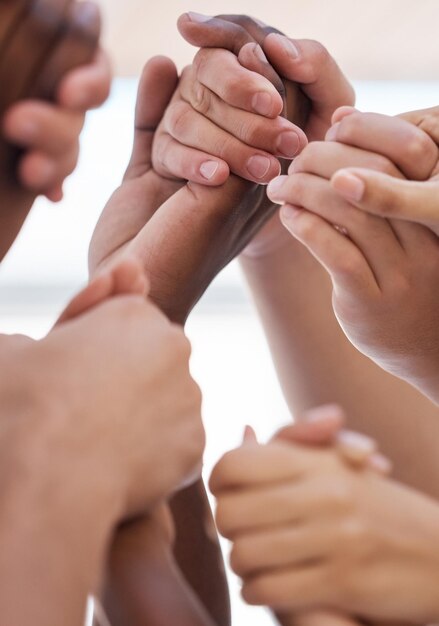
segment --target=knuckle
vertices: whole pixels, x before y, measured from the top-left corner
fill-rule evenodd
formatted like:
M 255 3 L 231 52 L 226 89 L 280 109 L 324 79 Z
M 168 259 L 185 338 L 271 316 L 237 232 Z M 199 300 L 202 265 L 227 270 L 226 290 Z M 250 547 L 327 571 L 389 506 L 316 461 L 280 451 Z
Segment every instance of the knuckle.
M 374 162 L 374 169 L 380 172 L 391 176 L 395 176 L 395 167 L 391 160 L 386 157 L 382 155 L 376 155 Z
M 212 94 L 209 89 L 197 81 L 194 83 L 192 93 L 192 105 L 196 111 L 208 117 L 208 115 L 212 108 L 213 100 Z
M 427 133 L 423 132 L 417 132 L 406 142 L 406 151 L 411 161 L 423 163 L 433 161 L 437 155 L 437 148 Z M 431 172 L 428 172 L 426 176 L 427 177 Z
M 351 512 L 354 506 L 354 494 L 353 487 L 350 481 L 340 479 L 328 482 L 326 491 L 329 504 L 333 511 L 339 514 L 343 514 Z
M 176 102 L 169 107 L 167 114 L 167 123 L 169 131 L 175 138 L 185 137 L 191 126 L 192 109 L 186 102 Z
M 428 112 L 423 118 L 418 126 L 421 130 L 428 134 L 436 143 L 439 143 L 439 117 L 438 112 Z
M 327 143 L 315 141 L 308 144 L 298 157 L 296 157 L 294 161 L 295 167 L 296 172 L 306 172 L 312 169 L 313 166 L 320 157 L 322 153 L 322 149 L 327 149 Z
M 326 65 L 330 57 L 328 50 L 319 42 L 315 40 L 308 40 L 312 51 L 310 56 L 310 60 L 314 69 L 314 75 L 316 75 L 319 70 L 322 66 Z

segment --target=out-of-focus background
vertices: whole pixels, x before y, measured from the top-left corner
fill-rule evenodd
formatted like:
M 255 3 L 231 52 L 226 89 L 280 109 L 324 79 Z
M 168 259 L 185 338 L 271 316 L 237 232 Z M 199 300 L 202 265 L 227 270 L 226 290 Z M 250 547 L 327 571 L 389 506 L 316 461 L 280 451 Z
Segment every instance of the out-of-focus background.
M 349 0 L 298 0 L 294 2 L 251 0 L 193 0 L 190 5 L 177 0 L 152 3 L 141 0 L 100 0 L 106 23 L 105 40 L 113 58 L 117 77 L 110 100 L 104 108 L 90 115 L 83 135 L 81 160 L 76 172 L 67 183 L 65 200 L 55 207 L 43 200 L 38 201 L 16 245 L 0 268 L 0 333 L 24 332 L 38 338 L 46 332 L 67 299 L 87 278 L 86 259 L 88 242 L 99 214 L 112 191 L 118 185 L 129 156 L 137 78 L 145 59 L 156 54 L 166 54 L 174 58 L 180 68 L 189 62 L 195 50 L 182 41 L 175 26 L 177 17 L 187 9 L 209 14 L 228 13 L 248 13 L 280 28 L 292 36 L 318 39 L 326 45 L 355 84 L 360 108 L 389 114 L 439 104 L 439 44 L 437 36 L 439 17 L 439 0 L 370 0 L 366 3 Z M 275 428 L 290 418 L 277 384 L 264 338 L 236 264 L 232 264 L 217 280 L 192 316 L 187 329 L 194 346 L 193 370 L 203 389 L 205 398 L 204 412 L 208 438 L 206 474 L 221 453 L 237 444 L 246 423 L 254 425 L 262 438 L 268 437 Z M 263 610 L 246 608 L 240 600 L 236 581 L 231 578 L 235 623 L 265 626 L 273 622 Z

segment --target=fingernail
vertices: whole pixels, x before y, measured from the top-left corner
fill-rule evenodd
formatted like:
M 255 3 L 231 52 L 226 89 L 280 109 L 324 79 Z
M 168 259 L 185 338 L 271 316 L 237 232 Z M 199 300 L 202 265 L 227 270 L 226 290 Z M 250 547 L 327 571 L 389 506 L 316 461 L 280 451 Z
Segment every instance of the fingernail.
M 388 475 L 392 472 L 393 466 L 392 462 L 382 454 L 378 453 L 371 456 L 369 463 L 370 467 L 381 474 Z
M 254 55 L 258 58 L 258 60 L 264 63 L 268 63 L 268 60 L 261 47 L 259 44 L 255 44 L 253 50 Z
M 247 169 L 251 176 L 257 179 L 262 179 L 266 176 L 270 169 L 271 165 L 271 161 L 268 157 L 257 155 L 250 158 L 247 163 Z
M 264 116 L 268 116 L 272 114 L 273 108 L 273 100 L 271 94 L 264 92 L 260 92 L 255 94 L 252 100 L 252 106 L 255 112 L 259 114 Z
M 276 200 L 281 193 L 286 181 L 288 178 L 288 176 L 279 176 L 270 182 L 267 189 L 267 193 L 271 200 Z
M 330 419 L 343 417 L 344 413 L 341 407 L 337 405 L 327 405 L 319 407 L 310 410 L 305 413 L 304 418 L 306 422 L 316 423 L 320 422 L 324 422 Z
M 325 137 L 326 142 L 327 141 L 336 141 L 337 139 L 338 131 L 340 126 L 340 122 L 338 122 L 332 126 L 328 131 Z
M 372 454 L 377 448 L 375 441 L 369 437 L 360 433 L 344 430 L 337 435 L 337 444 L 352 451 L 357 451 L 361 453 L 368 453 Z
M 188 12 L 187 15 L 189 17 L 190 21 L 198 23 L 204 23 L 213 19 L 213 17 L 202 14 L 195 12 Z
M 349 173 L 339 172 L 332 178 L 332 187 L 346 199 L 357 202 L 361 201 L 364 195 L 366 187 L 365 182 L 356 175 Z
M 276 37 L 278 41 L 281 45 L 290 58 L 296 59 L 300 56 L 300 52 L 296 45 L 292 41 L 286 37 L 275 33 L 272 37 Z
M 219 167 L 219 163 L 214 161 L 205 161 L 200 167 L 200 174 L 207 180 L 211 180 L 214 176 L 218 170 Z
M 299 137 L 297 133 L 293 131 L 289 131 L 287 132 L 283 132 L 278 139 L 277 144 L 277 148 L 278 152 L 284 156 L 289 158 L 293 158 L 298 152 L 300 147 L 300 141 Z

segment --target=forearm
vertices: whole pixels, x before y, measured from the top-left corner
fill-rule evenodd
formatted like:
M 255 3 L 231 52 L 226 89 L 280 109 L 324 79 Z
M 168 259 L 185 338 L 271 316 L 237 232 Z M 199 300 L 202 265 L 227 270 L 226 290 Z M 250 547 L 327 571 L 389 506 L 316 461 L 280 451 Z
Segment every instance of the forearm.
M 381 449 L 394 461 L 396 474 L 400 479 L 435 496 L 439 496 L 439 460 L 437 456 L 437 443 L 439 439 L 439 410 L 420 394 L 406 384 L 387 374 L 356 350 L 345 337 L 338 324 L 331 306 L 331 283 L 326 273 L 305 248 L 291 239 L 282 239 L 282 245 L 261 255 L 242 257 L 242 263 L 264 326 L 284 393 L 293 413 L 298 414 L 315 405 L 338 402 L 345 408 L 350 418 L 350 427 L 368 433 L 379 441 Z
M 153 531 L 146 520 L 139 520 L 120 529 L 113 543 L 107 568 L 103 596 L 105 609 L 112 626 L 146 626 L 174 625 L 177 615 L 179 626 L 216 626 L 206 610 L 201 604 L 176 565 L 172 553 L 172 544 L 161 534 Z
M 0 522 L 0 603 L 3 623 L 18 626 L 56 626 L 61 623 L 65 626 L 82 626 L 84 622 L 87 598 L 97 587 L 103 562 L 108 528 L 101 508 L 99 521 L 91 521 L 91 502 L 71 492 L 66 485 L 55 485 L 48 481 L 39 484 L 35 481 L 36 467 L 32 479 L 18 471 L 10 486 L 3 483 Z M 53 483 L 58 479 L 54 471 Z
M 180 568 L 186 579 L 217 626 L 228 626 L 231 622 L 231 615 L 230 602 L 223 558 L 212 514 L 203 482 L 199 482 L 177 494 L 171 502 L 171 506 L 176 528 L 176 538 L 175 555 Z

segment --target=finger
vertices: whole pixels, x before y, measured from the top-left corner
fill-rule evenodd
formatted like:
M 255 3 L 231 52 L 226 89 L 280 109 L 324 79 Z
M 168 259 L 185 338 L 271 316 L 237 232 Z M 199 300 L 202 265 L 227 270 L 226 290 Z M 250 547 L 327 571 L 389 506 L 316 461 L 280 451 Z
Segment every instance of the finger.
M 264 485 L 297 479 L 313 464 L 314 458 L 309 450 L 280 442 L 274 442 L 269 445 L 263 446 L 254 444 L 241 447 L 226 454 L 214 468 L 210 481 L 210 489 L 215 496 L 224 490 L 252 485 Z
M 217 95 L 196 81 L 192 68 L 184 73 L 180 85 L 180 92 L 183 99 L 191 104 L 194 109 L 222 129 L 226 131 L 247 145 L 269 152 L 274 155 L 291 159 L 306 146 L 307 140 L 303 131 L 284 118 L 268 119 L 256 114 L 234 108 L 222 100 Z
M 110 297 L 118 295 L 146 295 L 148 287 L 148 281 L 142 267 L 139 262 L 134 259 L 128 258 L 124 258 L 94 278 L 69 304 L 59 318 L 56 325 L 63 323 L 80 315 L 101 303 Z
M 343 74 L 335 61 L 324 47 L 317 42 L 309 40 L 291 40 L 279 34 L 269 34 L 265 40 L 263 47 L 269 61 L 282 77 L 300 84 L 303 91 L 311 100 L 314 113 L 321 119 L 322 127 L 326 127 L 336 109 L 343 105 L 352 105 L 355 100 L 355 94 L 350 84 Z
M 242 445 L 243 444 L 244 445 L 250 443 L 258 443 L 258 439 L 255 431 L 251 426 L 247 425 L 246 426 L 244 432 Z
M 234 53 L 242 66 L 266 78 L 276 89 L 281 96 L 285 107 L 288 98 L 292 103 L 293 96 L 290 92 L 295 89 L 291 83 L 285 85 L 282 79 L 268 61 L 261 47 L 267 35 L 276 30 L 244 15 L 221 15 L 206 21 L 202 16 L 198 28 L 189 25 L 191 31 L 189 35 L 195 36 L 196 40 L 189 38 L 190 43 L 198 42 L 199 47 L 213 47 L 226 49 Z M 299 124 L 304 122 L 305 117 L 300 114 L 296 92 L 294 98 L 296 105 L 293 110 L 287 112 L 287 118 Z M 182 23 L 182 30 L 184 34 L 189 26 Z
M 387 476 L 391 474 L 393 469 L 393 465 L 391 461 L 386 457 L 380 453 L 376 453 L 370 458 L 368 462 L 371 469 L 382 475 Z
M 283 113 L 284 117 L 295 124 L 299 128 L 305 128 L 308 120 L 310 109 L 310 102 L 303 92 L 298 84 L 288 80 L 284 83 L 278 76 L 268 61 L 261 47 L 256 44 L 246 44 L 241 50 L 238 57 L 240 64 L 251 71 L 256 72 L 266 77 L 276 88 L 282 96 L 284 101 L 284 108 Z
M 374 113 L 354 113 L 345 117 L 330 128 L 326 136 L 326 140 L 339 142 L 381 154 L 391 160 L 402 172 L 408 179 L 423 180 L 429 178 L 439 158 L 439 149 L 433 140 L 423 131 L 403 119 L 390 117 Z
M 193 69 L 196 80 L 202 85 L 218 96 L 221 100 L 234 107 L 273 119 L 280 115 L 283 109 L 283 100 L 273 85 L 264 77 L 243 67 L 236 56 L 228 50 L 203 48 L 197 54 L 193 62 Z M 218 79 L 219 73 L 212 71 L 212 67 L 220 68 L 221 81 Z
M 231 171 L 241 177 L 259 183 L 267 183 L 280 173 L 280 162 L 270 154 L 248 146 L 217 126 L 212 122 L 198 113 L 187 103 L 183 101 L 175 101 L 166 111 L 163 122 L 163 130 L 181 144 L 208 154 L 227 163 Z
M 401 263 L 405 258 L 405 252 L 391 227 L 387 221 L 374 218 L 357 210 L 353 212 L 350 204 L 342 200 L 331 188 L 329 181 L 312 175 L 299 173 L 288 177 L 281 177 L 270 183 L 267 193 L 272 201 L 279 202 L 287 202 L 293 205 L 301 207 L 318 215 L 336 227 L 352 241 L 362 253 L 375 277 L 378 285 L 382 286 L 392 278 L 396 264 Z
M 79 151 L 79 143 L 68 153 L 58 160 L 54 157 L 50 158 L 46 154 L 35 151 L 25 155 L 20 162 L 18 170 L 20 179 L 26 187 L 33 190 L 38 193 L 44 193 L 54 188 L 58 188 L 73 171 L 77 163 Z
M 336 448 L 341 455 L 346 460 L 352 465 L 359 467 L 363 467 L 367 465 L 369 460 L 377 453 L 377 443 L 369 437 L 360 433 L 345 430 L 341 430 L 336 437 Z
M 46 198 L 50 201 L 54 203 L 58 203 L 62 201 L 64 197 L 64 193 L 62 183 L 61 185 L 57 185 L 53 187 L 46 192 Z
M 260 29 L 253 20 L 246 21 L 245 28 L 239 21 L 246 16 L 223 16 L 212 18 L 193 13 L 188 13 L 179 18 L 178 25 L 181 35 L 190 43 L 201 48 L 211 48 L 224 49 L 230 51 L 241 61 L 241 52 L 247 44 L 253 45 L 253 52 L 259 56 L 259 61 L 253 60 L 253 66 L 248 68 L 265 78 L 273 85 L 283 101 L 285 100 L 285 88 L 282 80 L 269 63 L 261 55 L 262 51 L 260 47 L 264 40 L 267 33 L 264 29 Z M 254 44 L 260 44 L 258 49 Z M 246 67 L 246 63 L 242 64 Z
M 301 613 L 295 613 L 294 615 L 286 614 L 280 615 L 280 619 L 283 626 L 362 626 L 364 622 L 356 618 L 331 611 L 319 611 L 313 610 L 313 611 Z
M 337 433 L 342 429 L 345 419 L 344 411 L 337 405 L 327 405 L 306 412 L 297 422 L 286 427 L 277 432 L 273 439 L 278 439 L 308 445 L 324 446 L 332 444 L 335 440 Z
M 306 481 L 296 482 L 292 481 L 275 484 L 223 492 L 217 500 L 216 521 L 219 532 L 225 537 L 232 540 L 250 533 L 258 532 L 278 526 L 299 525 L 320 515 L 326 509 L 330 510 L 334 508 L 334 502 L 331 489 L 327 490 L 315 481 Z
M 84 118 L 83 114 L 62 109 L 56 106 L 37 101 L 27 101 L 16 105 L 6 114 L 3 127 L 5 135 L 10 141 L 24 148 L 37 150 L 45 153 L 50 156 L 61 156 L 76 143 L 84 124 Z
M 398 180 L 384 174 L 363 169 L 345 169 L 336 173 L 331 180 L 331 186 L 338 194 L 353 205 L 371 214 L 389 218 L 395 218 L 416 222 L 427 226 L 438 232 L 439 228 L 439 202 L 438 197 L 439 181 L 423 182 L 417 182 Z
M 139 84 L 136 108 L 134 145 L 130 162 L 125 175 L 125 179 L 135 178 L 149 169 L 151 165 L 151 154 L 154 135 L 176 88 L 178 80 L 177 70 L 173 62 L 165 57 L 155 57 L 148 62 L 143 71 Z
M 327 271 L 333 280 L 335 293 L 343 292 L 348 300 L 352 297 L 352 304 L 360 296 L 374 297 L 379 295 L 380 290 L 375 277 L 367 261 L 357 246 L 322 218 L 308 211 L 289 205 L 285 205 L 281 208 L 280 215 L 282 223 L 293 236 L 306 246 L 311 253 Z
M 101 106 L 107 99 L 110 92 L 112 71 L 109 57 L 103 50 L 99 50 L 93 63 L 71 71 L 64 77 L 59 86 L 57 97 L 58 102 L 64 107 L 85 112 L 87 110 Z
M 296 611 L 326 605 L 328 596 L 327 573 L 324 565 L 318 564 L 310 564 L 310 565 L 298 568 L 290 568 L 245 579 L 242 589 L 242 597 L 248 604 L 258 606 L 268 606 L 276 611 Z
M 157 173 L 162 176 L 212 186 L 218 186 L 223 184 L 228 179 L 230 172 L 229 165 L 223 160 L 218 158 L 214 158 L 208 153 L 185 146 L 174 139 L 167 133 L 159 131 L 156 136 L 154 144 L 154 168 Z
M 430 136 L 436 144 L 439 144 L 439 107 L 434 107 L 422 110 L 404 113 L 398 116 L 402 119 L 410 123 L 415 125 Z
M 302 153 L 294 159 L 289 168 L 288 174 L 303 173 L 307 173 L 329 179 L 340 169 L 348 167 L 357 167 L 380 171 L 396 178 L 404 178 L 400 170 L 388 158 L 383 155 L 361 149 L 336 142 L 315 141 L 310 143 Z
M 189 12 L 180 16 L 177 23 L 181 35 L 191 44 L 200 48 L 223 48 L 231 51 L 237 56 L 242 47 L 247 43 L 256 41 L 250 33 L 239 25 L 217 17 L 209 16 L 193 12 Z
M 287 567 L 294 567 L 310 561 L 317 563 L 328 558 L 332 551 L 331 545 L 334 541 L 333 535 L 327 529 L 323 534 L 321 528 L 312 527 L 298 528 L 292 527 L 271 528 L 265 531 L 248 533 L 237 538 L 234 542 L 230 557 L 231 568 L 239 577 L 246 578 L 255 576 L 274 570 L 283 569 Z

